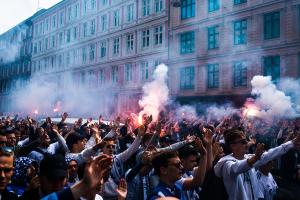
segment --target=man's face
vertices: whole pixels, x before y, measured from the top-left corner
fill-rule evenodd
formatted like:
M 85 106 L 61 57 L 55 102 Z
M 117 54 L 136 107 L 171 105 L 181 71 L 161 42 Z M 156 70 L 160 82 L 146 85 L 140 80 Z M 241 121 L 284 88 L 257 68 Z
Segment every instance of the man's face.
M 113 155 L 113 154 L 115 150 L 115 145 L 114 141 L 108 141 L 105 145 L 102 150 L 103 153 L 109 155 L 109 156 Z
M 72 160 L 68 165 L 68 173 L 69 179 L 75 179 L 77 176 L 78 166 L 76 161 Z
M 13 163 L 13 156 L 7 156 L 4 155 L 0 156 L 0 191 L 3 191 L 6 187 L 10 181 L 13 174 L 13 168 L 14 170 Z
M 44 133 L 41 137 L 41 144 L 44 146 L 48 147 L 49 146 L 51 141 L 49 135 L 46 133 Z
M 233 153 L 239 155 L 243 155 L 247 153 L 248 151 L 248 146 L 247 144 L 248 142 L 245 136 L 243 135 L 242 135 L 236 139 L 231 145 Z
M 7 139 L 6 136 L 0 135 L 0 147 L 6 146 Z
M 182 164 L 185 171 L 192 171 L 194 168 L 195 167 L 197 166 L 197 156 L 195 155 L 191 155 L 186 158 L 184 159 L 181 159 Z
M 84 150 L 86 144 L 86 140 L 84 139 L 80 140 L 78 140 L 76 144 L 74 145 L 76 145 L 78 150 L 80 151 Z
M 181 178 L 183 171 L 183 167 L 181 162 L 179 158 L 180 157 L 173 157 L 175 158 L 170 158 L 168 161 L 168 165 L 165 167 L 163 167 L 163 172 L 165 176 L 169 179 L 170 179 L 171 182 L 175 182 Z
M 48 194 L 59 191 L 63 189 L 67 182 L 67 178 L 66 177 L 62 177 L 56 180 L 52 180 L 48 178 L 45 176 L 41 176 L 40 179 L 40 186 L 42 191 L 45 195 Z
M 16 138 L 14 133 L 10 133 L 12 134 L 8 134 L 7 137 L 6 135 L 7 141 L 6 145 L 10 147 L 14 147 L 16 144 Z

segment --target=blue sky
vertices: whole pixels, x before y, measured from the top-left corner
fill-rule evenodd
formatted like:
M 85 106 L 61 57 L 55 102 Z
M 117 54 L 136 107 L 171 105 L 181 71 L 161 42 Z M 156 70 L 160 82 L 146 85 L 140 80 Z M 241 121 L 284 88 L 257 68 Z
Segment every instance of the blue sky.
M 32 15 L 39 9 L 37 8 L 48 8 L 61 1 L 62 0 L 0 0 L 0 35 Z

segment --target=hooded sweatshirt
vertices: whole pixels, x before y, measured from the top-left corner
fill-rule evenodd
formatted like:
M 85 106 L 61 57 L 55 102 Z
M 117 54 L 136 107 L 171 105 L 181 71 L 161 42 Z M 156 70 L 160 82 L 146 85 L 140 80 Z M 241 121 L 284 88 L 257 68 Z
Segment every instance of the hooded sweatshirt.
M 263 165 L 272 160 L 284 154 L 288 151 L 294 147 L 293 142 L 289 141 L 277 147 L 273 148 L 268 151 L 263 153 L 260 159 L 254 164 L 252 169 L 248 164 L 247 159 L 254 155 L 248 154 L 244 155 L 244 160 L 239 160 L 233 157 L 233 154 L 228 155 L 220 159 L 214 168 L 216 176 L 223 178 L 223 181 L 229 197 L 229 200 L 256 200 L 259 198 L 264 198 L 263 194 L 260 191 L 258 182 L 256 172 L 254 168 Z

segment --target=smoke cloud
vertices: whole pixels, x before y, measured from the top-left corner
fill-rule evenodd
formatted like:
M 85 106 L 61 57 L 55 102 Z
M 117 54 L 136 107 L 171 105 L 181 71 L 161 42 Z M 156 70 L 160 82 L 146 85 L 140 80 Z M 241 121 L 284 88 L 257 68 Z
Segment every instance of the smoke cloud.
M 159 64 L 161 65 L 158 65 L 154 72 L 153 77 L 153 81 L 145 84 L 143 87 L 143 95 L 141 100 L 139 100 L 139 106 L 141 107 L 142 111 L 139 112 L 139 118 L 141 118 L 144 114 L 151 115 L 152 115 L 153 119 L 153 121 L 157 121 L 160 111 L 162 111 L 167 103 L 169 98 L 169 90 L 167 84 L 168 67 L 163 64 Z
M 239 112 L 239 110 L 235 108 L 231 107 L 233 106 L 229 104 L 225 104 L 220 106 L 214 105 L 209 106 L 206 111 L 207 115 L 207 121 L 209 122 L 211 120 L 220 120 L 224 117 L 226 117 L 230 116 Z
M 117 104 L 114 100 L 114 94 L 107 89 L 108 85 L 101 86 L 101 90 L 95 86 L 91 86 L 90 83 L 81 83 L 79 87 L 73 85 L 74 80 L 72 80 L 71 74 L 65 74 L 61 79 L 65 81 L 63 85 L 58 84 L 56 81 L 42 77 L 33 77 L 30 81 L 28 85 L 20 90 L 13 90 L 11 105 L 15 106 L 11 109 L 25 114 L 34 114 L 37 110 L 39 115 L 56 116 L 63 112 L 67 112 L 74 117 L 96 117 L 101 114 L 106 117 L 109 117 L 113 115 Z
M 266 119 L 271 120 L 276 117 L 280 118 L 283 117 L 288 117 L 295 116 L 295 111 L 292 106 L 291 98 L 290 96 L 286 96 L 284 92 L 277 89 L 276 85 L 273 84 L 270 76 L 264 77 L 266 76 L 254 76 L 252 80 L 251 79 L 252 90 L 251 94 L 256 96 L 255 101 L 255 105 L 257 105 L 259 109 L 258 113 L 257 111 L 257 116 Z

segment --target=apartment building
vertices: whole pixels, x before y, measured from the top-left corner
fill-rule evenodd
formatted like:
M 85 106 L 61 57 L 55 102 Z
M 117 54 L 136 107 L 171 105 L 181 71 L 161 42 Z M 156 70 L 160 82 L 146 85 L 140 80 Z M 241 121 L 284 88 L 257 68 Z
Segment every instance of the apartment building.
M 223 101 L 227 99 L 238 101 L 239 104 L 245 101 L 243 97 L 248 96 L 251 92 L 251 82 L 252 77 L 259 74 L 271 76 L 275 82 L 281 78 L 286 76 L 298 78 L 300 73 L 299 55 L 300 49 L 300 1 L 296 0 L 209 0 L 202 1 L 188 0 L 181 0 L 180 7 L 170 7 L 170 31 L 169 35 L 170 47 L 169 65 L 173 67 L 170 74 L 171 80 L 171 94 L 183 102 L 205 100 L 216 100 Z
M 33 26 L 33 36 L 32 43 L 33 47 L 32 58 L 32 72 L 34 76 L 44 76 L 48 80 L 55 80 L 58 87 L 63 91 L 66 85 L 73 84 L 74 87 L 79 88 L 83 85 L 88 86 L 91 91 L 96 92 L 100 92 L 101 90 L 113 92 L 113 98 L 106 99 L 109 101 L 114 101 L 119 111 L 133 110 L 137 109 L 137 103 L 138 99 L 141 94 L 141 88 L 144 83 L 151 80 L 151 75 L 156 66 L 161 62 L 166 62 L 168 54 L 168 9 L 166 0 L 131 0 L 127 1 L 117 0 L 65 0 L 48 9 L 42 14 L 32 18 Z M 72 79 L 65 78 L 66 75 Z

